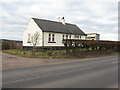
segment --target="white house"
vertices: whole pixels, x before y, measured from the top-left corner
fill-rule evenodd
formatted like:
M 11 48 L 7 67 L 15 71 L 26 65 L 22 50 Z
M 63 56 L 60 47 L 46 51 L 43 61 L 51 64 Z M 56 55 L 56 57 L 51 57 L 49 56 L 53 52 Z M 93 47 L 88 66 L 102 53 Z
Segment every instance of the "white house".
M 79 28 L 74 24 L 66 23 L 65 22 L 64 17 L 62 17 L 59 22 L 48 20 L 33 18 L 31 18 L 31 19 L 27 26 L 26 27 L 26 28 L 23 34 L 23 47 L 26 48 L 24 47 L 29 47 L 33 46 L 31 42 L 31 36 L 33 36 L 35 32 L 39 32 L 40 33 L 40 37 L 39 42 L 37 45 L 39 47 L 62 47 L 65 45 L 62 43 L 63 39 L 81 39 L 85 40 L 87 35 Z

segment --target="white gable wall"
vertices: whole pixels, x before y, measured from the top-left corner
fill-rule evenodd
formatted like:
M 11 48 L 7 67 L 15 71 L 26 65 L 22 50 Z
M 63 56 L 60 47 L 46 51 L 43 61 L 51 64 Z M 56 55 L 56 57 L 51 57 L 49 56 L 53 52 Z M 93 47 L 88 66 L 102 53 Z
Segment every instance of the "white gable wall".
M 35 32 L 39 32 L 40 33 L 40 37 L 39 44 L 36 46 L 42 46 L 42 31 L 34 21 L 32 18 L 31 20 L 28 25 L 27 25 L 23 34 L 23 46 L 33 46 L 32 43 L 28 43 L 28 35 L 29 33 L 31 37 L 33 34 L 34 36 Z

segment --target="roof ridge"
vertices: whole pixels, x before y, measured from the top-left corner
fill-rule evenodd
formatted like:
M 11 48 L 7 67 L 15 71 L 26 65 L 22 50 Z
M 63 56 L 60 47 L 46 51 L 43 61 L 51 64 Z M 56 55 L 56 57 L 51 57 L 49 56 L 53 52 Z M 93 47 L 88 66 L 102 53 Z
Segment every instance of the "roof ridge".
M 58 23 L 59 23 L 63 24 L 61 22 L 57 21 L 50 20 L 37 18 L 32 17 L 32 19 L 36 19 L 46 21 Z M 77 24 L 65 23 L 71 25 L 75 25 Z

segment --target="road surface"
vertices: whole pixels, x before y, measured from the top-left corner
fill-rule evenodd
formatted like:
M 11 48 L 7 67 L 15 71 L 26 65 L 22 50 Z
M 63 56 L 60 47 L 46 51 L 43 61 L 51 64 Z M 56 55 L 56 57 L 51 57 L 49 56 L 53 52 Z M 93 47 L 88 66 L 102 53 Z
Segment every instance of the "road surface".
M 37 66 L 24 68 L 5 70 L 3 70 L 3 78 L 2 87 L 5 88 L 118 88 L 118 56 L 107 56 L 109 57 L 104 57 L 91 59 L 79 61 L 73 61 L 65 63 L 59 64 L 53 64 Z

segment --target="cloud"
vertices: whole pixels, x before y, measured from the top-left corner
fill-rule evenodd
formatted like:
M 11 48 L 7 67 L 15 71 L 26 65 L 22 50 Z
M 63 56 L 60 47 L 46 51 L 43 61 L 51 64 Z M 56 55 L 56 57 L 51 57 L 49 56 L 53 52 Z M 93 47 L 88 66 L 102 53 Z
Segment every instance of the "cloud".
M 23 35 L 22 32 L 15 32 L 17 33 L 9 32 L 2 32 L 2 38 L 12 40 L 22 40 L 22 37 L 19 37 Z
M 119 2 L 119 0 L 83 0 L 85 1 L 81 0 L 64 0 L 67 2 L 74 2 L 72 1 L 77 2 Z M 42 1 L 43 3 L 43 0 L 39 1 L 41 0 L 19 0 L 21 1 L 15 0 L 1 0 L 1 2 L 41 2 Z M 44 2 L 52 2 L 49 0 L 44 0 Z M 57 0 L 53 0 L 51 1 L 55 1 Z
M 114 34 L 103 34 L 100 36 L 101 40 L 107 40 L 118 41 L 118 35 L 117 35 L 113 33 Z M 106 38 L 110 37 L 109 38 L 109 39 Z
M 96 2 L 93 0 L 70 0 L 41 0 L 43 1 L 37 0 L 20 0 L 19 2 L 16 0 L 2 0 L 1 3 L 1 8 L 0 12 L 2 17 L 2 22 L 0 22 L 0 24 L 4 25 L 3 31 L 3 38 L 18 39 L 22 40 L 22 34 L 31 17 L 34 17 L 46 19 L 57 21 L 59 16 L 64 16 L 67 23 L 71 23 L 76 24 L 86 33 L 100 33 L 101 35 L 101 39 L 112 40 L 117 40 L 118 31 L 117 27 L 118 23 L 118 11 L 117 0 L 109 0 L 111 2 L 108 2 L 108 0 L 98 0 Z M 107 32 L 107 36 L 105 36 L 105 32 Z M 110 38 L 111 35 L 114 38 Z M 16 35 L 17 32 L 17 36 L 12 36 L 15 35 Z M 9 32 L 9 37 L 8 35 Z

